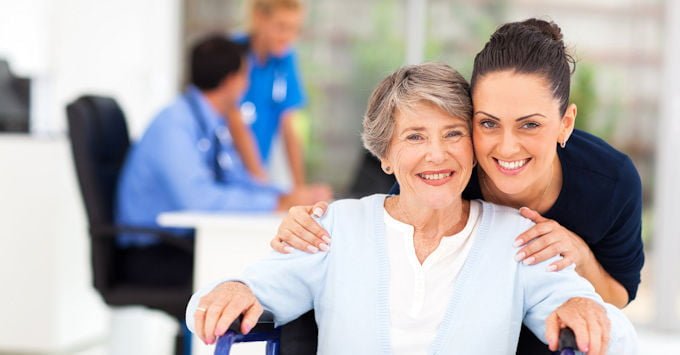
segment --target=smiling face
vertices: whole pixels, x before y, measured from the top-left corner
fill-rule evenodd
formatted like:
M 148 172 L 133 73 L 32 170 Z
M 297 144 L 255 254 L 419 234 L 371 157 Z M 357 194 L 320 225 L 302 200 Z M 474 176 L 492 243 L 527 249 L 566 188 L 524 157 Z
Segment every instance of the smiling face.
M 551 179 L 552 165 L 559 162 L 556 152 L 557 144 L 568 138 L 572 130 L 576 113 L 576 106 L 570 105 L 563 116 L 560 112 L 560 101 L 554 97 L 547 81 L 537 74 L 520 74 L 513 71 L 499 71 L 484 75 L 477 83 L 472 97 L 474 110 L 473 123 L 474 149 L 480 166 L 498 190 L 509 195 L 535 195 L 537 191 L 542 191 Z
M 421 208 L 441 209 L 461 200 L 461 195 L 470 178 L 473 165 L 473 152 L 468 123 L 465 119 L 453 116 L 432 104 L 426 103 L 418 103 L 409 110 L 405 109 L 396 111 L 396 121 L 392 137 L 385 157 L 381 159 L 383 168 L 388 167 L 393 171 L 400 186 L 400 197 Z

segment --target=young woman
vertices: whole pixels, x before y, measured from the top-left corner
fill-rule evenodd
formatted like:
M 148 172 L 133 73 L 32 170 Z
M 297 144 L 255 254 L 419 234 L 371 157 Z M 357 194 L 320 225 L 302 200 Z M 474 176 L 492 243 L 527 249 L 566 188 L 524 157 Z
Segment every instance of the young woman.
M 518 236 L 515 243 L 520 247 L 515 258 L 525 264 L 537 264 L 559 254 L 563 258 L 548 265 L 546 272 L 558 271 L 573 264 L 580 275 L 589 280 L 606 302 L 622 307 L 635 298 L 644 259 L 641 235 L 641 185 L 639 176 L 630 159 L 599 138 L 573 128 L 577 113 L 576 105 L 569 103 L 570 74 L 573 61 L 565 49 L 560 29 L 556 24 L 536 19 L 506 24 L 498 29 L 475 59 L 471 83 L 473 106 L 473 143 L 478 164 L 463 195 L 469 199 L 481 198 L 487 201 L 519 208 L 522 215 L 534 221 L 536 225 Z M 271 245 L 280 252 L 289 252 L 291 247 L 310 252 L 329 249 L 331 236 L 310 217 L 309 213 L 322 214 L 326 204 L 292 208 Z M 518 354 L 549 354 L 547 348 L 524 328 L 518 348 Z

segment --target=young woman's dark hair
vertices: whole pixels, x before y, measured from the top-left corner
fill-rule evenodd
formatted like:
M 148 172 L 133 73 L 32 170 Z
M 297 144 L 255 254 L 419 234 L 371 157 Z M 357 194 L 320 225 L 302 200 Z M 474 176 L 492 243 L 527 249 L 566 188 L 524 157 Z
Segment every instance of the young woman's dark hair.
M 214 89 L 229 75 L 238 72 L 243 64 L 243 60 L 246 54 L 246 47 L 240 44 L 235 43 L 226 38 L 224 34 L 216 34 L 204 38 L 197 42 L 192 49 L 190 61 L 190 82 L 202 91 Z
M 479 79 L 489 73 L 508 70 L 523 74 L 537 74 L 543 76 L 551 86 L 554 97 L 560 101 L 560 115 L 564 114 L 569 104 L 570 82 L 570 77 L 575 65 L 574 59 L 568 54 L 562 39 L 561 29 L 555 23 L 533 18 L 524 21 L 505 24 L 496 30 L 482 50 L 476 55 L 471 80 L 471 89 L 473 93 Z

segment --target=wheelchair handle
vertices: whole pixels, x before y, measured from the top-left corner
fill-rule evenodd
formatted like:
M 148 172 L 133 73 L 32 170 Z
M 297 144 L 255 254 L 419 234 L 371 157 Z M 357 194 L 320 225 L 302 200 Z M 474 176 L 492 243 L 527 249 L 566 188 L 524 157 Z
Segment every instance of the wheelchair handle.
M 578 347 L 576 341 L 575 335 L 572 329 L 567 327 L 560 330 L 558 344 L 558 352 L 555 354 L 564 355 L 572 355 L 583 354 L 578 351 Z

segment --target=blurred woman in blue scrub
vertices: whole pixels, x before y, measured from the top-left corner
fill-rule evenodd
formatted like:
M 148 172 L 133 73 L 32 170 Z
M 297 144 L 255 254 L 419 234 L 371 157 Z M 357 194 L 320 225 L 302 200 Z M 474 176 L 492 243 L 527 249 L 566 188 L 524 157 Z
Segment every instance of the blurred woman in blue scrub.
M 283 140 L 294 186 L 297 187 L 305 184 L 304 158 L 302 144 L 294 128 L 295 114 L 306 102 L 298 70 L 297 59 L 291 46 L 298 36 L 303 18 L 303 7 L 300 0 L 251 0 L 249 5 L 250 9 L 250 27 L 247 35 L 237 36 L 234 40 L 244 42 L 249 46 L 250 85 L 242 101 L 241 114 L 243 121 L 250 126 L 255 142 L 243 145 L 239 150 L 258 151 L 259 155 L 246 152 L 246 164 L 255 175 L 266 178 L 263 167 L 268 165 L 271 157 L 272 143 L 279 132 Z

